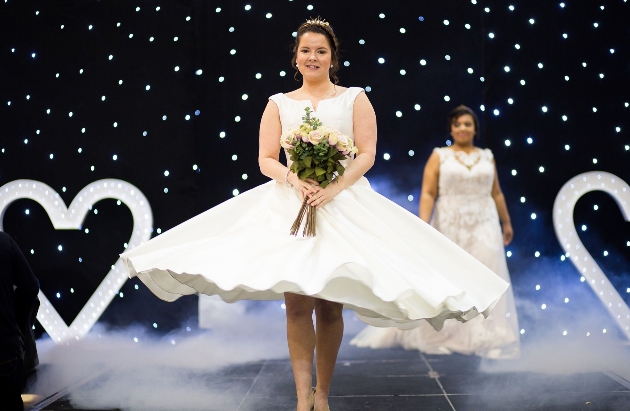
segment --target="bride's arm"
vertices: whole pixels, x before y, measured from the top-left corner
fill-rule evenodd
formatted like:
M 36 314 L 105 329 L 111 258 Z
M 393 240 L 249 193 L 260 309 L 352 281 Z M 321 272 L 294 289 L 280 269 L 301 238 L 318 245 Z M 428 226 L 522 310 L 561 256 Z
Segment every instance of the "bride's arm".
M 307 182 L 300 180 L 295 173 L 289 172 L 289 168 L 279 162 L 279 155 L 281 147 L 280 142 L 280 138 L 282 131 L 278 106 L 274 102 L 270 100 L 267 105 L 261 119 L 259 134 L 259 166 L 262 174 L 279 182 L 283 182 L 287 181 L 297 189 L 302 194 L 311 194 L 313 190 L 312 186 Z
M 337 184 L 340 191 L 352 185 L 363 176 L 373 165 L 375 161 L 377 134 L 376 118 L 374 110 L 364 91 L 355 98 L 353 113 L 353 123 L 354 143 L 358 150 L 356 157 L 345 170 L 344 175 L 338 178 Z
M 363 176 L 374 164 L 376 152 L 376 117 L 372 105 L 363 91 L 355 99 L 353 110 L 353 123 L 354 143 L 358 151 L 354 161 L 351 162 L 345 170 L 343 176 L 336 178 L 334 183 L 329 184 L 324 190 L 319 187 L 315 187 L 315 194 L 310 198 L 309 203 L 314 206 L 321 207 L 334 198 L 340 192 L 353 184 Z

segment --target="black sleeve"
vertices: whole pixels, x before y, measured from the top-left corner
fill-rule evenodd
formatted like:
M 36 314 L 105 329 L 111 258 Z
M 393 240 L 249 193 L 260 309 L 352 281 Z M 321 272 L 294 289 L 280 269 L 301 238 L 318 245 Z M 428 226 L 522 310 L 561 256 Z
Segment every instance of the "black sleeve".
M 26 259 L 16 243 L 11 238 L 12 270 L 12 281 L 15 286 L 16 306 L 16 317 L 21 318 L 29 311 L 31 306 L 37 297 L 39 290 L 39 283 L 32 271 Z

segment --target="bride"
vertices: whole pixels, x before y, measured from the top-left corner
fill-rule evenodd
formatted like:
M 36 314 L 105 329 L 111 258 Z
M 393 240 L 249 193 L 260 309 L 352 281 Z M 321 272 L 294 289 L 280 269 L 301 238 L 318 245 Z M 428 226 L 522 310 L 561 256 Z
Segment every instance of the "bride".
M 352 309 L 365 322 L 378 326 L 415 327 L 423 318 L 438 330 L 449 317 L 465 322 L 480 314 L 486 317 L 509 285 L 441 234 L 402 208 L 373 191 L 364 175 L 373 165 L 376 152 L 376 119 L 374 111 L 363 89 L 339 87 L 336 74 L 339 68 L 339 43 L 329 23 L 319 19 L 307 20 L 297 29 L 291 64 L 301 78 L 301 87 L 291 92 L 271 96 L 262 116 L 259 139 L 259 164 L 261 170 L 271 181 L 241 194 L 124 253 L 122 258 L 131 276 L 137 276 L 156 295 L 166 301 L 197 293 L 216 295 L 229 302 L 245 299 L 262 300 L 286 300 L 287 338 L 296 387 L 298 411 L 327 411 L 330 386 L 343 331 L 342 308 Z M 350 137 L 358 150 L 356 158 L 344 160 L 345 173 L 324 188 L 309 180 L 303 181 L 280 161 L 280 134 L 299 125 L 307 107 L 322 124 Z M 317 207 L 316 237 L 293 237 L 289 231 L 305 196 L 310 204 Z M 316 388 L 311 390 L 314 357 L 316 364 Z
M 454 142 L 451 147 L 435 148 L 426 165 L 423 178 L 419 215 L 423 221 L 431 222 L 434 227 L 456 243 L 506 281 L 510 282 L 504 248 L 512 241 L 513 231 L 504 197 L 500 188 L 492 153 L 489 149 L 480 149 L 474 146 L 474 137 L 478 129 L 478 121 L 474 111 L 463 105 L 454 109 L 448 116 L 448 127 Z M 517 315 L 511 287 L 502 297 L 488 318 L 477 317 L 464 324 L 452 320 L 446 321 L 442 330 L 438 332 L 426 322 L 410 331 L 367 327 L 352 340 L 351 344 L 362 347 L 381 348 L 401 346 L 407 349 L 416 349 L 429 354 L 449 354 L 453 352 L 496 359 L 503 358 L 513 358 L 519 355 L 519 340 Z

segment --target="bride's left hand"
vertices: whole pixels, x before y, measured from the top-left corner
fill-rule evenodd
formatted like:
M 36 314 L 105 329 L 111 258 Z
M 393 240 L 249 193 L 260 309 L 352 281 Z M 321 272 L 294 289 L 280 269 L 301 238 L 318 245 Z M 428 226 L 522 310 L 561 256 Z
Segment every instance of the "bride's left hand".
M 320 208 L 333 199 L 336 195 L 340 193 L 342 189 L 339 183 L 334 182 L 327 185 L 326 188 L 314 187 L 316 192 L 309 197 L 308 204 L 317 208 Z

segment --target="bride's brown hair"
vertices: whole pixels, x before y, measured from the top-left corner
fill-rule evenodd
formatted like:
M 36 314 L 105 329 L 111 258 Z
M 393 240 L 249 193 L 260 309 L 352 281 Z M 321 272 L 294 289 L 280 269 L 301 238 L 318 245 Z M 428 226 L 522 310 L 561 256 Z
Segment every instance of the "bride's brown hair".
M 311 32 L 321 34 L 327 38 L 331 51 L 331 67 L 328 74 L 332 77 L 334 85 L 338 84 L 339 80 L 336 74 L 339 68 L 339 42 L 330 24 L 319 17 L 308 20 L 298 28 L 293 49 L 293 56 L 291 62 L 292 67 L 295 71 L 294 76 L 295 81 L 299 81 L 298 77 L 299 71 L 296 65 L 296 61 L 298 49 L 301 37 L 304 33 Z

